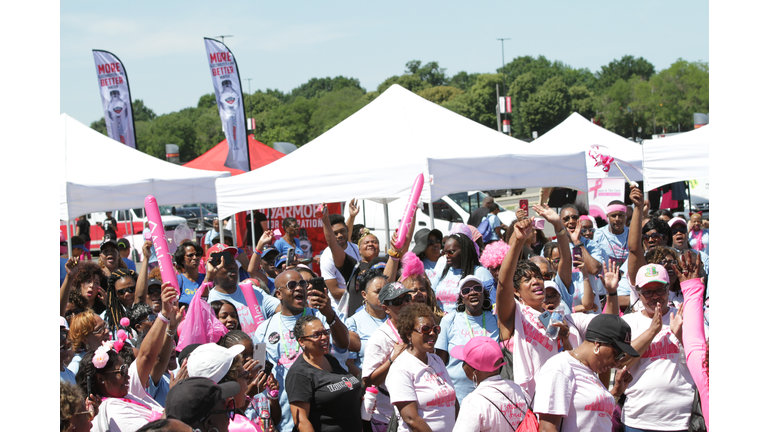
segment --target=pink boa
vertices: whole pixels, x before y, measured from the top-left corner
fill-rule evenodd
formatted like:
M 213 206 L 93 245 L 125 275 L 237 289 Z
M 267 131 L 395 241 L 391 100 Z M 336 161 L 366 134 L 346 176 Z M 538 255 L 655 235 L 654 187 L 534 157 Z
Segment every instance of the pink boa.
M 405 253 L 401 259 L 402 269 L 401 280 L 404 280 L 411 276 L 416 275 L 424 275 L 424 266 L 422 262 L 414 253 L 409 251 Z
M 500 266 L 506 254 L 510 247 L 508 244 L 502 241 L 496 241 L 486 246 L 479 260 L 483 267 L 488 268 L 492 268 Z

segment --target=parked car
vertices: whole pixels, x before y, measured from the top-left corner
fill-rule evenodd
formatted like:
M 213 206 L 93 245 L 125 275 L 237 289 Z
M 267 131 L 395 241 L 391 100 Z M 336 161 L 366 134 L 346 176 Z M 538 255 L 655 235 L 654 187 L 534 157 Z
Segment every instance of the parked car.
M 172 214 L 175 210 L 175 215 L 181 217 L 185 218 L 189 227 L 194 230 L 207 230 L 213 228 L 213 220 L 217 218 L 217 214 L 210 211 L 204 207 L 196 207 L 198 206 L 190 207 L 185 206 L 183 207 L 177 207 L 171 210 Z M 203 225 L 199 223 L 202 214 Z
M 504 196 L 509 197 L 515 195 L 519 195 L 525 192 L 525 188 L 521 189 L 507 189 L 495 190 L 483 191 L 488 195 L 495 197 L 500 197 Z
M 691 202 L 693 209 L 689 208 L 689 201 L 687 200 L 683 201 L 682 210 L 673 211 L 673 215 L 682 217 L 687 220 L 691 219 L 690 218 L 690 212 L 695 212 L 702 211 L 702 219 L 709 219 L 709 199 L 700 196 L 692 195 L 691 198 Z

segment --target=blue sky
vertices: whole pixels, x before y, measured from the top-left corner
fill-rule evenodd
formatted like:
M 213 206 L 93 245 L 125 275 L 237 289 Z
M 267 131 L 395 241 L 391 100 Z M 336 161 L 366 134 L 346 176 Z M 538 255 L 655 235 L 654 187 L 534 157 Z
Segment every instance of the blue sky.
M 559 0 L 553 1 L 412 2 L 396 1 L 371 3 L 345 1 L 323 2 L 200 1 L 68 2 L 60 3 L 60 109 L 87 125 L 103 116 L 91 49 L 109 50 L 123 61 L 129 78 L 133 100 L 141 99 L 159 115 L 196 105 L 200 96 L 213 91 L 206 61 L 203 36 L 235 35 L 224 40 L 236 57 L 245 91 L 251 77 L 250 90 L 271 88 L 287 92 L 312 78 L 342 75 L 359 79 L 363 87 L 372 92 L 387 77 L 402 74 L 408 60 L 437 61 L 449 76 L 460 71 L 490 73 L 502 65 L 499 37 L 512 38 L 504 43 L 506 62 L 523 55 L 542 56 L 579 68 L 595 69 L 625 55 L 641 56 L 653 63 L 658 72 L 679 59 L 709 62 L 709 5 L 705 2 L 689 1 L 577 2 Z

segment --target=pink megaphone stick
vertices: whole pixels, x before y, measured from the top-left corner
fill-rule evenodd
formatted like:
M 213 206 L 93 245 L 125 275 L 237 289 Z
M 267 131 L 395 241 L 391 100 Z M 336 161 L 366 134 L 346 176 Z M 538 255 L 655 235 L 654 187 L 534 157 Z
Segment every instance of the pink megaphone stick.
M 151 239 L 154 245 L 163 283 L 168 282 L 176 289 L 177 297 L 180 295 L 180 291 L 169 251 L 168 243 L 165 232 L 156 198 L 149 194 L 145 199 L 144 203 L 150 231 Z
M 397 239 L 393 245 L 394 248 L 401 248 L 406 240 L 410 227 L 413 222 L 412 220 L 418 205 L 424 182 L 423 174 L 419 174 L 416 178 L 413 184 L 403 217 L 400 222 Z

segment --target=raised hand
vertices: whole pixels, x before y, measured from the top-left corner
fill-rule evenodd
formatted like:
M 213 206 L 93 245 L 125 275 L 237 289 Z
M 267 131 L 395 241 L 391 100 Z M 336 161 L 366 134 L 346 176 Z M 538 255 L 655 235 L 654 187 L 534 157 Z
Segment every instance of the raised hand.
M 533 230 L 532 221 L 531 219 L 525 219 L 514 224 L 514 232 L 515 238 L 519 241 L 523 241 L 530 236 Z
M 658 334 L 661 330 L 663 325 L 662 320 L 661 305 L 657 304 L 654 315 L 653 314 L 652 321 L 650 328 L 653 330 L 654 334 Z
M 703 266 L 701 260 L 701 255 L 688 250 L 681 254 L 678 258 L 678 265 L 674 267 L 676 275 L 681 283 L 693 279 L 701 277 L 701 269 Z
M 683 314 L 683 307 L 682 305 L 677 314 L 674 313 L 674 311 L 671 311 L 670 320 L 670 330 L 682 344 Z
M 575 229 L 573 233 L 569 233 L 572 243 L 576 244 L 575 243 L 579 242 L 582 224 L 582 220 L 581 222 L 580 218 L 577 222 Z
M 624 393 L 629 383 L 632 381 L 633 377 L 628 371 L 626 366 L 622 367 L 624 368 L 617 370 L 614 381 L 614 385 L 611 392 L 613 395 L 617 397 Z
M 176 300 L 176 289 L 172 286 L 170 282 L 164 282 L 161 287 L 161 294 L 162 308 L 161 313 L 170 320 L 175 319 L 174 304 Z
M 540 205 L 533 205 L 532 207 L 536 213 L 545 218 L 551 224 L 555 225 L 559 222 L 561 222 L 558 214 L 546 204 Z
M 143 253 L 142 257 L 145 259 L 149 259 L 151 256 L 151 249 L 154 243 L 150 240 L 145 240 L 145 241 L 142 246 L 142 253 Z
M 267 245 L 271 244 L 274 237 L 274 231 L 271 229 L 266 229 L 262 234 L 257 244 L 257 249 L 261 251 L 263 251 L 264 247 Z
M 65 265 L 65 269 L 66 273 L 70 278 L 70 280 L 73 280 L 80 268 L 80 261 L 78 257 L 74 257 L 68 259 Z
M 359 214 L 360 208 L 357 204 L 357 200 L 353 197 L 348 204 L 349 208 L 349 212 L 350 216 L 355 217 Z
M 180 368 L 177 375 L 174 375 L 172 371 L 169 384 L 169 388 L 172 388 L 175 384 L 184 379 L 188 378 L 187 363 L 188 359 L 184 359 Z
M 525 213 L 525 211 L 521 209 L 519 209 L 515 212 L 516 218 L 519 222 L 528 217 Z
M 629 196 L 634 205 L 638 208 L 642 208 L 643 206 L 643 194 L 642 190 L 637 187 L 631 187 Z
M 604 268 L 605 272 L 600 278 L 607 292 L 612 294 L 616 292 L 617 290 L 620 279 L 620 272 L 615 260 L 609 259 L 609 263 L 604 264 Z

